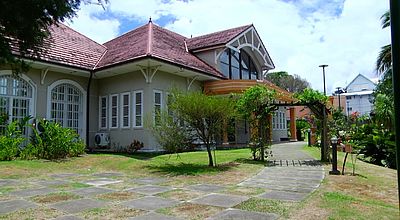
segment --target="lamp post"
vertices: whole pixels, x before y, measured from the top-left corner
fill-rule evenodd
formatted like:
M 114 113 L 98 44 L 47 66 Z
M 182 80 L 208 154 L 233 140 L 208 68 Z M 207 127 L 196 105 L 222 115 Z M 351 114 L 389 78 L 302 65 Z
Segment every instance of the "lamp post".
M 335 93 L 336 94 L 338 95 L 338 103 L 339 109 L 342 113 L 341 104 L 341 94 L 346 92 L 345 91 L 342 87 L 337 87 Z
M 327 133 L 327 126 L 326 111 L 326 107 L 324 104 L 323 109 L 323 132 L 321 140 L 322 144 L 321 149 L 321 161 L 328 161 L 328 155 L 327 153 L 328 149 L 326 141 Z M 322 65 L 319 65 L 319 67 L 321 67 L 323 71 L 323 76 L 324 92 L 325 97 L 326 95 L 326 89 L 325 72 L 325 68 L 329 66 L 325 64 Z
M 335 136 L 331 138 L 332 150 L 332 170 L 328 172 L 330 173 L 328 174 L 335 175 L 340 175 L 340 171 L 337 170 L 337 146 L 338 140 L 336 136 Z

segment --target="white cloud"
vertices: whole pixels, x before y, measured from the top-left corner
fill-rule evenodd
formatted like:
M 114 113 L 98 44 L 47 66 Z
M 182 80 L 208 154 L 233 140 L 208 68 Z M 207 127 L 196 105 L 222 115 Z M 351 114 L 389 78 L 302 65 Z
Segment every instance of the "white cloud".
M 94 16 L 103 12 L 103 8 L 98 5 L 89 4 L 87 5 L 82 5 L 82 9 L 78 11 L 77 16 L 72 22 L 70 21 L 66 23 L 69 26 L 75 30 L 89 37 L 95 41 L 99 43 L 103 43 L 111 39 L 116 37 L 118 35 L 119 31 L 120 22 L 116 19 L 100 19 Z
M 297 74 L 310 81 L 313 87 L 322 91 L 322 71 L 317 65 L 328 64 L 326 74 L 328 91 L 332 91 L 336 86 L 344 86 L 360 73 L 372 78 L 375 73 L 375 60 L 381 46 L 388 44 L 390 39 L 389 30 L 382 30 L 380 24 L 380 17 L 388 8 L 388 2 L 380 0 L 345 0 L 334 0 L 330 1 L 322 0 L 302 0 L 298 1 L 262 0 L 217 0 L 171 1 L 154 0 L 138 1 L 112 0 L 108 9 L 113 13 L 126 19 L 133 19 L 145 23 L 151 15 L 154 21 L 165 15 L 171 15 L 176 18 L 173 22 L 166 24 L 167 28 L 188 37 L 195 36 L 247 24 L 254 24 L 273 60 L 277 71 L 282 70 L 287 71 L 291 74 Z M 80 30 L 97 26 L 87 20 L 83 22 Z M 92 30 L 100 35 L 111 27 L 103 27 Z M 342 10 L 342 14 L 338 14 L 338 10 Z M 74 22 L 79 22 L 80 17 Z M 82 33 L 88 33 L 86 29 Z

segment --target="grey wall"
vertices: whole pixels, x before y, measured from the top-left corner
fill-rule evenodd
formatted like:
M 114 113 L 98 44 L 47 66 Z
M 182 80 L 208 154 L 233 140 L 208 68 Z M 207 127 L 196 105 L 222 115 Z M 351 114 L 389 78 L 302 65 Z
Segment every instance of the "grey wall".
M 186 78 L 168 73 L 160 71 L 156 73 L 151 83 L 146 83 L 144 78 L 141 72 L 137 71 L 121 75 L 96 80 L 98 88 L 98 96 L 102 96 L 122 93 L 127 92 L 131 93 L 131 128 L 121 128 L 120 123 L 118 128 L 98 130 L 100 132 L 106 132 L 110 134 L 111 142 L 111 146 L 123 147 L 127 146 L 135 139 L 144 143 L 144 150 L 161 150 L 148 128 L 150 123 L 152 123 L 152 118 L 154 110 L 153 91 L 157 90 L 162 92 L 163 106 L 165 108 L 167 94 L 170 90 L 170 89 L 175 87 L 185 91 L 187 87 Z M 137 90 L 143 90 L 143 114 L 144 127 L 140 128 L 133 128 L 133 110 L 132 108 L 133 92 Z M 194 82 L 189 90 L 201 90 L 201 82 Z M 99 106 L 97 97 L 96 104 L 97 111 L 95 114 L 94 120 L 98 122 L 99 114 L 98 110 Z

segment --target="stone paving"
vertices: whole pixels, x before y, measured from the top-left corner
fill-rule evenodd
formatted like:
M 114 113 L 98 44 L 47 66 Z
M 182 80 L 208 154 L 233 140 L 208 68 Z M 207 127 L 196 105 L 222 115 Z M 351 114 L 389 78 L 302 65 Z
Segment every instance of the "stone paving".
M 139 211 L 128 219 L 169 220 L 177 220 L 181 218 L 162 214 L 159 210 L 176 207 L 187 204 L 215 207 L 219 207 L 216 214 L 208 218 L 209 220 L 224 219 L 255 219 L 277 219 L 279 215 L 272 213 L 260 213 L 234 209 L 235 206 L 253 197 L 293 201 L 301 201 L 317 188 L 324 177 L 322 166 L 300 150 L 304 142 L 275 145 L 271 148 L 273 156 L 269 160 L 268 166 L 259 173 L 234 187 L 244 188 L 255 187 L 265 189 L 256 195 L 250 196 L 243 196 L 235 195 L 228 190 L 234 186 L 226 186 L 211 184 L 196 184 L 174 187 L 168 185 L 169 179 L 152 177 L 138 178 L 132 179 L 121 173 L 115 172 L 109 172 L 89 174 L 63 173 L 53 174 L 44 179 L 14 180 L 0 179 L 0 203 L 0 220 L 15 213 L 14 217 L 25 210 L 51 209 L 58 214 L 55 219 L 66 220 L 84 219 L 88 212 L 101 210 L 111 212 L 117 212 L 123 209 Z M 40 203 L 35 198 L 48 196 L 49 198 L 60 193 L 71 196 L 59 201 Z M 174 199 L 164 195 L 170 192 L 178 192 L 193 193 L 191 199 L 186 201 L 179 198 Z M 134 194 L 134 197 L 123 199 L 107 198 L 112 195 L 116 196 L 126 194 Z M 114 187 L 123 184 L 122 188 Z
M 264 188 L 269 191 L 265 193 L 258 196 L 267 199 L 272 199 L 288 201 L 300 201 L 306 198 L 313 191 L 318 188 L 324 176 L 324 170 L 320 163 L 302 151 L 300 149 L 304 146 L 304 142 L 294 142 L 275 145 L 272 146 L 272 157 L 269 158 L 268 162 L 268 166 L 255 176 L 239 184 L 239 185 L 243 186 Z

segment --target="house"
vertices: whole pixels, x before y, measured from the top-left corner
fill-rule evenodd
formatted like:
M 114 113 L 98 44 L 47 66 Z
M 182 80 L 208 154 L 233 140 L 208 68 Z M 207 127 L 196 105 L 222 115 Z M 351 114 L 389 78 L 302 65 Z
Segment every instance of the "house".
M 373 81 L 361 74 L 359 74 L 347 85 L 346 90 L 347 92 L 340 95 L 346 97 L 346 115 L 350 115 L 356 112 L 362 115 L 369 114 L 373 109 L 373 102 L 372 104 L 373 97 L 372 93 L 376 86 L 377 85 Z
M 45 41 L 46 49 L 37 56 L 24 57 L 26 61 L 31 64 L 31 69 L 17 78 L 11 75 L 11 69 L 6 66 L 0 67 L 0 111 L 9 114 L 11 120 L 30 115 L 36 118 L 44 118 L 58 122 L 65 127 L 74 128 L 90 147 L 95 146 L 94 139 L 95 135 L 101 132 L 109 134 L 112 147 L 126 147 L 135 139 L 143 142 L 146 150 L 160 150 L 151 133 L 146 127 L 146 123 L 156 120 L 154 114 L 155 110 L 166 108 L 169 96 L 168 92 L 173 86 L 188 91 L 202 91 L 211 95 L 225 95 L 234 92 L 241 92 L 252 85 L 264 84 L 277 91 L 279 100 L 291 101 L 291 94 L 264 80 L 262 75 L 275 67 L 261 39 L 253 25 L 248 25 L 192 38 L 188 38 L 158 26 L 150 22 L 101 45 L 68 27 L 62 24 L 50 27 L 51 37 Z M 235 129 L 229 133 L 224 131 L 223 143 L 244 144 L 249 142 L 249 129 L 246 121 L 238 121 L 231 124 Z M 281 106 L 271 121 L 274 125 L 273 131 L 274 139 L 287 138 L 287 131 L 285 109 Z M 19 55 L 15 46 L 14 54 Z

